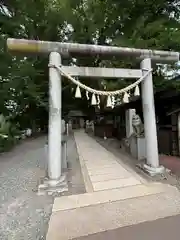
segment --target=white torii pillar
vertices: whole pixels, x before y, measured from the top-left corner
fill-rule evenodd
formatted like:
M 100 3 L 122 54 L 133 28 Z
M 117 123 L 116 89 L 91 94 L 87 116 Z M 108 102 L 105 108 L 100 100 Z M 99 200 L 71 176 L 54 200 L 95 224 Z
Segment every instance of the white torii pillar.
M 57 185 L 61 178 L 62 170 L 61 138 L 62 138 L 61 131 L 61 111 L 62 107 L 61 92 L 61 75 L 53 65 L 58 65 L 58 67 L 61 63 L 61 57 L 59 53 L 55 52 L 51 52 L 49 58 L 49 62 L 50 66 L 49 71 L 49 123 L 48 144 L 48 180 L 51 185 Z
M 147 75 L 147 76 L 142 82 L 141 87 L 142 85 L 142 104 L 143 108 L 144 126 L 145 133 L 146 151 L 146 158 L 147 164 L 144 165 L 145 168 L 150 174 L 155 175 L 155 174 L 163 172 L 164 168 L 159 166 L 159 161 L 158 148 L 157 137 L 156 120 L 155 115 L 154 98 L 153 87 L 152 72 Z M 144 75 L 147 71 L 151 70 L 151 59 L 149 58 L 145 58 L 141 63 L 141 68 Z

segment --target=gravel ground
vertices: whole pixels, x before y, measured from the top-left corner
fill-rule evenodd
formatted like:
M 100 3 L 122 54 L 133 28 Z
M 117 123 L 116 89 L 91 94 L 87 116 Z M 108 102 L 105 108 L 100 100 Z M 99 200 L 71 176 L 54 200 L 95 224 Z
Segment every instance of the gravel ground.
M 37 188 L 37 184 L 40 178 L 44 176 L 45 173 L 44 168 L 44 149 L 45 137 L 41 137 L 34 140 L 28 140 L 15 148 L 12 152 L 3 154 L 0 157 L 0 240 L 16 240 L 45 239 L 45 236 L 52 207 L 53 198 L 48 196 L 37 196 L 35 191 Z
M 37 188 L 37 184 L 41 178 L 45 176 L 44 165 L 45 154 L 44 147 L 46 139 L 45 137 L 41 137 L 33 140 L 27 140 L 18 146 L 11 152 L 0 155 L 0 240 L 39 240 L 45 239 L 54 199 L 50 196 L 37 196 L 36 192 Z M 71 137 L 68 142 L 68 156 L 70 164 L 70 168 L 68 176 L 69 180 L 68 181 L 70 190 L 67 194 L 84 192 L 84 187 L 81 174 L 79 167 L 77 152 L 73 137 Z

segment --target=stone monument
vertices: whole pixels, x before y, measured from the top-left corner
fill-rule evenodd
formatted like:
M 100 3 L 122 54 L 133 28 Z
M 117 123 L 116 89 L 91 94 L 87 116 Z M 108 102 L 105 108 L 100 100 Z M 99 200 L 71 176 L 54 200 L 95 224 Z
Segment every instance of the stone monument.
M 139 115 L 135 113 L 132 118 L 132 119 L 133 132 L 129 139 L 130 151 L 132 156 L 137 159 L 140 160 L 142 160 L 146 158 L 145 140 L 144 130 L 144 126 Z

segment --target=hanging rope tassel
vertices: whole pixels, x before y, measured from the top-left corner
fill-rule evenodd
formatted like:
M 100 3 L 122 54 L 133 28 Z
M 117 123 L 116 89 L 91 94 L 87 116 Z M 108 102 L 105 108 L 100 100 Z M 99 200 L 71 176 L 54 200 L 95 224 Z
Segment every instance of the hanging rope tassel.
M 111 97 L 109 95 L 107 99 L 107 103 L 106 107 L 112 107 Z
M 91 103 L 91 105 L 97 105 L 96 97 L 94 93 L 92 96 Z
M 49 67 L 54 67 L 58 69 L 60 73 L 64 75 L 66 77 L 72 82 L 78 86 L 79 86 L 85 90 L 89 92 L 93 93 L 97 95 L 106 95 L 107 97 L 107 93 L 110 93 L 110 95 L 118 95 L 125 92 L 130 91 L 132 89 L 146 78 L 152 71 L 152 69 L 148 70 L 144 75 L 135 82 L 132 84 L 122 89 L 113 91 L 104 91 L 96 90 L 83 84 L 74 78 L 70 76 L 70 75 L 63 71 L 61 67 L 57 65 L 51 65 L 50 63 Z
M 123 101 L 124 103 L 128 103 L 129 101 L 129 95 L 126 91 L 124 94 Z
M 75 94 L 75 98 L 81 98 L 81 93 L 80 88 L 81 87 L 77 86 Z
M 115 106 L 115 97 L 113 95 L 111 99 L 112 105 L 111 107 L 114 108 Z
M 120 95 L 118 96 L 116 96 L 115 105 L 121 105 L 122 103 L 122 96 Z
M 100 107 L 100 98 L 98 94 L 97 99 L 97 103 L 99 109 Z
M 90 92 L 86 91 L 86 96 L 87 100 L 91 99 L 89 97 L 89 93 Z
M 92 99 L 92 104 L 95 105 L 96 103 L 96 99 L 95 94 L 98 95 L 103 95 L 107 96 L 108 95 L 107 103 L 107 107 L 109 106 L 111 107 L 112 105 L 110 95 L 118 95 L 122 93 L 124 93 L 124 97 L 123 99 L 125 103 L 128 103 L 129 101 L 129 95 L 127 92 L 134 88 L 140 83 L 151 73 L 153 69 L 147 70 L 147 72 L 140 78 L 135 82 L 128 86 L 122 89 L 113 91 L 103 91 L 97 90 L 87 86 L 79 81 L 72 77 L 67 73 L 62 70 L 61 66 L 55 65 L 57 64 L 53 65 L 49 64 L 49 67 L 54 67 L 59 70 L 60 73 L 66 77 L 72 82 L 78 86 L 76 90 L 76 92 L 75 97 L 80 98 L 81 98 L 81 93 L 79 87 L 93 94 Z M 104 89 L 106 89 L 105 87 Z
M 140 90 L 138 85 L 136 85 L 134 93 L 134 96 L 140 96 Z
M 97 99 L 97 103 L 99 106 L 100 102 L 100 98 L 98 94 Z

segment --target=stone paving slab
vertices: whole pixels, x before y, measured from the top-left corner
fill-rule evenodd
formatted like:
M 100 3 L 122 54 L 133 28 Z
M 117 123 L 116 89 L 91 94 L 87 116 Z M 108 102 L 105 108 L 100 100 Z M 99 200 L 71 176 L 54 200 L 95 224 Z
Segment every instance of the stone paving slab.
M 115 175 L 120 174 L 118 175 L 122 177 L 120 178 L 127 178 L 128 175 L 130 177 L 131 175 L 124 169 L 123 169 L 119 166 L 114 166 L 116 167 L 103 168 L 103 167 L 100 169 L 98 169 L 94 167 L 94 169 L 89 170 L 87 167 L 87 169 L 90 176 L 90 177 L 94 175 L 99 175 L 103 174 L 105 175 L 110 173 L 113 174 L 117 174 Z
M 143 185 L 139 185 L 127 187 L 119 189 L 114 189 L 102 191 L 97 191 L 97 192 L 81 194 L 68 196 L 63 196 L 55 199 L 52 211 L 55 212 L 65 210 L 78 208 L 93 205 L 111 202 L 115 201 L 122 200 L 149 195 L 165 192 L 167 190 L 167 186 L 163 184 L 155 183 L 151 183 L 153 184 Z
M 121 188 L 129 186 L 137 185 L 142 184 L 139 181 L 132 177 L 128 177 L 130 178 L 117 179 L 109 180 L 98 182 L 93 182 L 94 191 L 100 191 L 104 190 L 109 189 Z
M 109 180 L 113 180 L 118 179 L 116 180 L 123 178 L 123 177 L 118 174 L 120 173 L 107 173 L 109 174 L 94 175 L 91 176 L 91 181 L 94 182 L 100 182 Z
M 107 163 L 103 162 L 100 164 L 96 162 L 92 162 L 90 163 L 86 161 L 85 162 L 86 166 L 89 171 L 91 172 L 94 171 L 92 172 L 97 171 L 95 172 L 105 171 L 103 172 L 107 171 L 107 169 L 113 170 L 112 169 L 124 172 L 124 173 L 128 172 L 126 170 L 121 168 L 121 167 L 118 163 L 114 164 L 116 163 Z
M 180 215 L 170 217 L 162 218 L 152 221 L 145 222 L 134 225 L 123 227 L 117 228 L 112 230 L 100 232 L 95 234 L 90 235 L 77 238 L 73 238 L 73 240 L 121 240 L 119 239 L 126 240 L 179 240 L 179 229 Z
M 66 240 L 75 238 L 83 236 L 108 230 L 131 225 L 136 224 L 147 221 L 152 221 L 157 219 L 175 215 L 180 214 L 180 194 L 178 190 L 172 187 L 164 193 L 157 194 L 151 195 L 119 201 L 95 205 L 90 206 L 86 207 L 69 210 L 54 212 L 51 217 L 49 224 L 49 229 L 46 240 Z
M 96 163 L 96 169 L 98 170 L 104 168 L 111 168 L 120 166 L 118 165 L 120 164 L 114 162 L 112 163 L 108 163 L 110 162 L 105 163 L 104 161 L 100 163 L 98 162 L 99 163 L 95 162 L 97 163 L 91 162 L 87 162 L 86 160 L 86 165 L 89 170 L 94 170 L 94 166 Z

